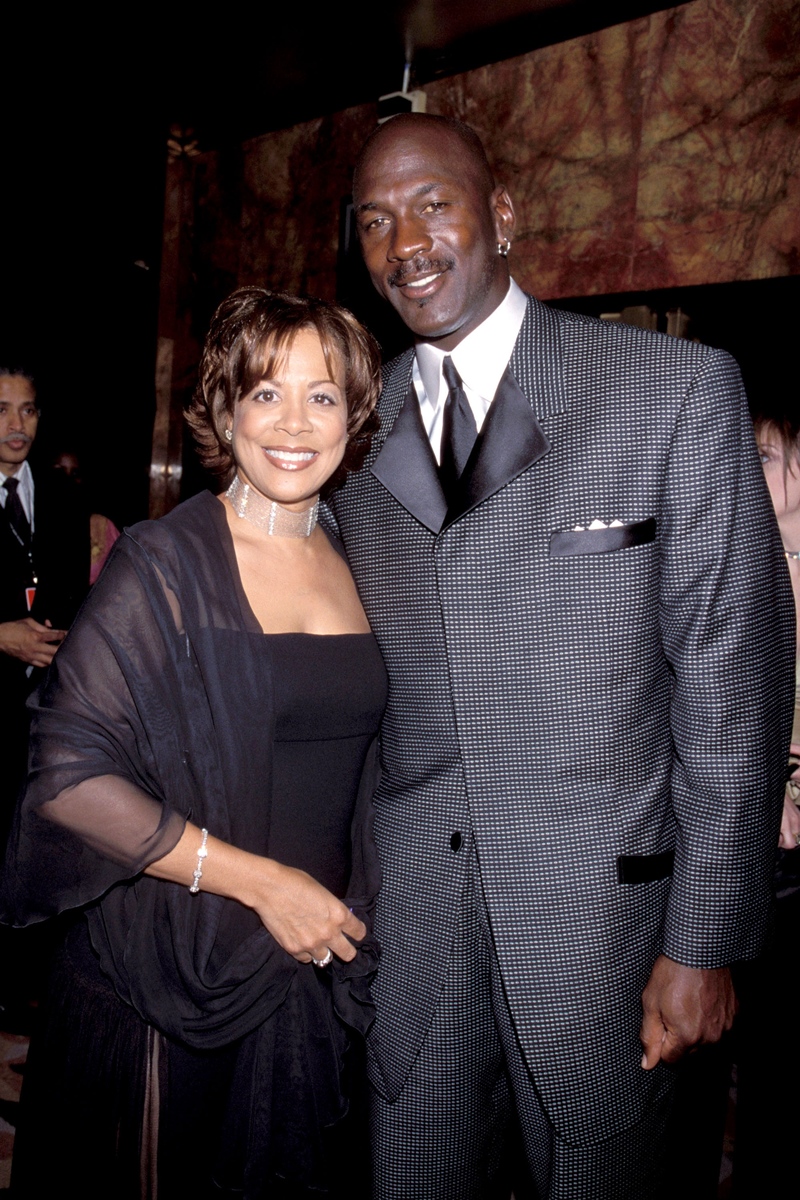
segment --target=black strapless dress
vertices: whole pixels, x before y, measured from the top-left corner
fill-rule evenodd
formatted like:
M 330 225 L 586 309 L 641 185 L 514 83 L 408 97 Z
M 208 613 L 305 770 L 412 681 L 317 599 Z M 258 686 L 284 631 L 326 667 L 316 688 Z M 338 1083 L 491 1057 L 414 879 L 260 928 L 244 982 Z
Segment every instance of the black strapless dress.
M 350 840 L 354 805 L 366 752 L 376 732 L 386 699 L 386 680 L 382 660 L 372 634 L 323 637 L 301 634 L 279 634 L 266 636 L 272 657 L 276 715 L 269 855 L 278 861 L 305 870 L 337 896 L 345 896 L 350 872 Z
M 252 1200 L 311 1196 L 355 1199 L 367 1195 L 367 1132 L 360 1099 L 350 1102 L 363 1077 L 362 1052 L 334 1014 L 329 970 L 300 968 L 284 1002 L 258 1031 L 216 1051 L 198 1051 L 158 1034 L 119 1000 L 100 969 L 83 919 L 77 920 L 55 969 L 47 1022 L 32 1050 L 23 1095 L 12 1179 L 12 1195 L 36 1198 L 63 1184 L 67 1168 L 83 1198 L 115 1196 L 121 1200 L 157 1195 L 158 1200 L 237 1196 Z M 269 856 L 306 871 L 339 897 L 345 896 L 350 871 L 351 827 L 360 777 L 385 704 L 388 683 L 380 653 L 372 634 L 332 636 L 281 634 L 263 636 L 256 652 L 271 655 L 275 716 Z M 152 1068 L 142 1112 L 140 1081 L 127 1078 L 144 1055 Z M 329 1080 L 329 1096 L 307 1087 L 309 1075 Z M 262 738 L 255 696 L 248 739 Z M 254 636 L 242 637 L 243 652 L 253 653 Z M 339 1051 L 345 1045 L 343 1083 Z M 157 1181 L 157 1192 L 141 1173 Z

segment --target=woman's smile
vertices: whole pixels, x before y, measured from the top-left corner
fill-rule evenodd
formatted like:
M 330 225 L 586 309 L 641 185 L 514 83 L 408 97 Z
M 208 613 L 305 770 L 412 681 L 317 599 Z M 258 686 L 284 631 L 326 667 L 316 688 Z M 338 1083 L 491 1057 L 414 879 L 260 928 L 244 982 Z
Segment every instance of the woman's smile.
M 294 450 L 285 448 L 264 447 L 264 453 L 273 465 L 283 470 L 294 471 L 302 470 L 318 458 L 318 454 L 315 450 L 298 449 Z

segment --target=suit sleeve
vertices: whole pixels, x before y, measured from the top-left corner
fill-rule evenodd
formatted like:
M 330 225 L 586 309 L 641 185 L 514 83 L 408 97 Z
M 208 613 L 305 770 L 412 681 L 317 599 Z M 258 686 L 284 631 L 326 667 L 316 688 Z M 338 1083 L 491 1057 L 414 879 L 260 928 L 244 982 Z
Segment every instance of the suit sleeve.
M 663 953 L 686 965 L 709 968 L 756 956 L 762 945 L 769 915 L 794 687 L 794 611 L 782 548 L 757 453 L 738 368 L 727 354 L 711 351 L 689 387 L 670 451 L 661 544 L 660 614 L 662 642 L 672 677 L 671 726 L 673 742 L 672 799 L 677 828 L 675 868 L 664 932 Z

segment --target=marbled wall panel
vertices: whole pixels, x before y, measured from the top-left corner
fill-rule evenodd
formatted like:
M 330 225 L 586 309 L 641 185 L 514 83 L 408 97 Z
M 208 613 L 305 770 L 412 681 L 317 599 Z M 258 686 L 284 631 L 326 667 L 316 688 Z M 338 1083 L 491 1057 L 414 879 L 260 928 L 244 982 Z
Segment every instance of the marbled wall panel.
M 244 148 L 244 183 L 240 283 L 258 283 L 291 291 L 300 291 L 330 299 L 335 299 L 340 200 L 350 193 L 352 166 L 359 148 L 376 121 L 376 105 L 364 105 L 250 141 Z
M 797 134 L 800 109 L 800 8 L 795 0 L 697 0 L 676 8 L 427 86 L 428 110 L 461 117 L 475 125 L 485 140 L 499 178 L 508 184 L 516 203 L 518 219 L 513 271 L 523 284 L 545 298 L 767 277 L 800 271 L 800 147 Z
M 642 71 L 644 115 L 640 150 L 634 287 L 640 288 L 770 277 L 800 271 L 797 250 L 800 235 L 800 7 L 791 0 L 704 0 L 650 16 L 646 63 Z
M 188 286 L 190 290 L 193 319 L 192 329 L 199 351 L 213 310 L 218 302 L 238 284 L 240 272 L 242 203 L 242 160 L 241 147 L 204 155 L 192 162 L 193 208 L 192 251 Z

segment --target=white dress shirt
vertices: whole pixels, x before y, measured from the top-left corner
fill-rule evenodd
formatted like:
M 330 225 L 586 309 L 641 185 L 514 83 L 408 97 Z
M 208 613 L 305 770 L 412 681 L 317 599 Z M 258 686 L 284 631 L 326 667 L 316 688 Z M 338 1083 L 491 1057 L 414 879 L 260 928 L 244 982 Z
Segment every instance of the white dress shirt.
M 511 279 L 508 292 L 498 307 L 450 353 L 429 343 L 416 344 L 412 376 L 425 428 L 437 462 L 441 462 L 441 446 L 443 415 L 448 389 L 442 375 L 442 360 L 449 354 L 459 374 L 479 432 L 509 361 L 525 315 L 527 298 L 517 284 Z
M 8 492 L 4 485 L 7 478 L 15 478 L 18 482 L 17 493 L 30 526 L 32 533 L 34 528 L 34 483 L 31 469 L 26 459 L 20 466 L 15 475 L 7 476 L 0 472 L 0 506 L 5 507 L 8 497 Z

